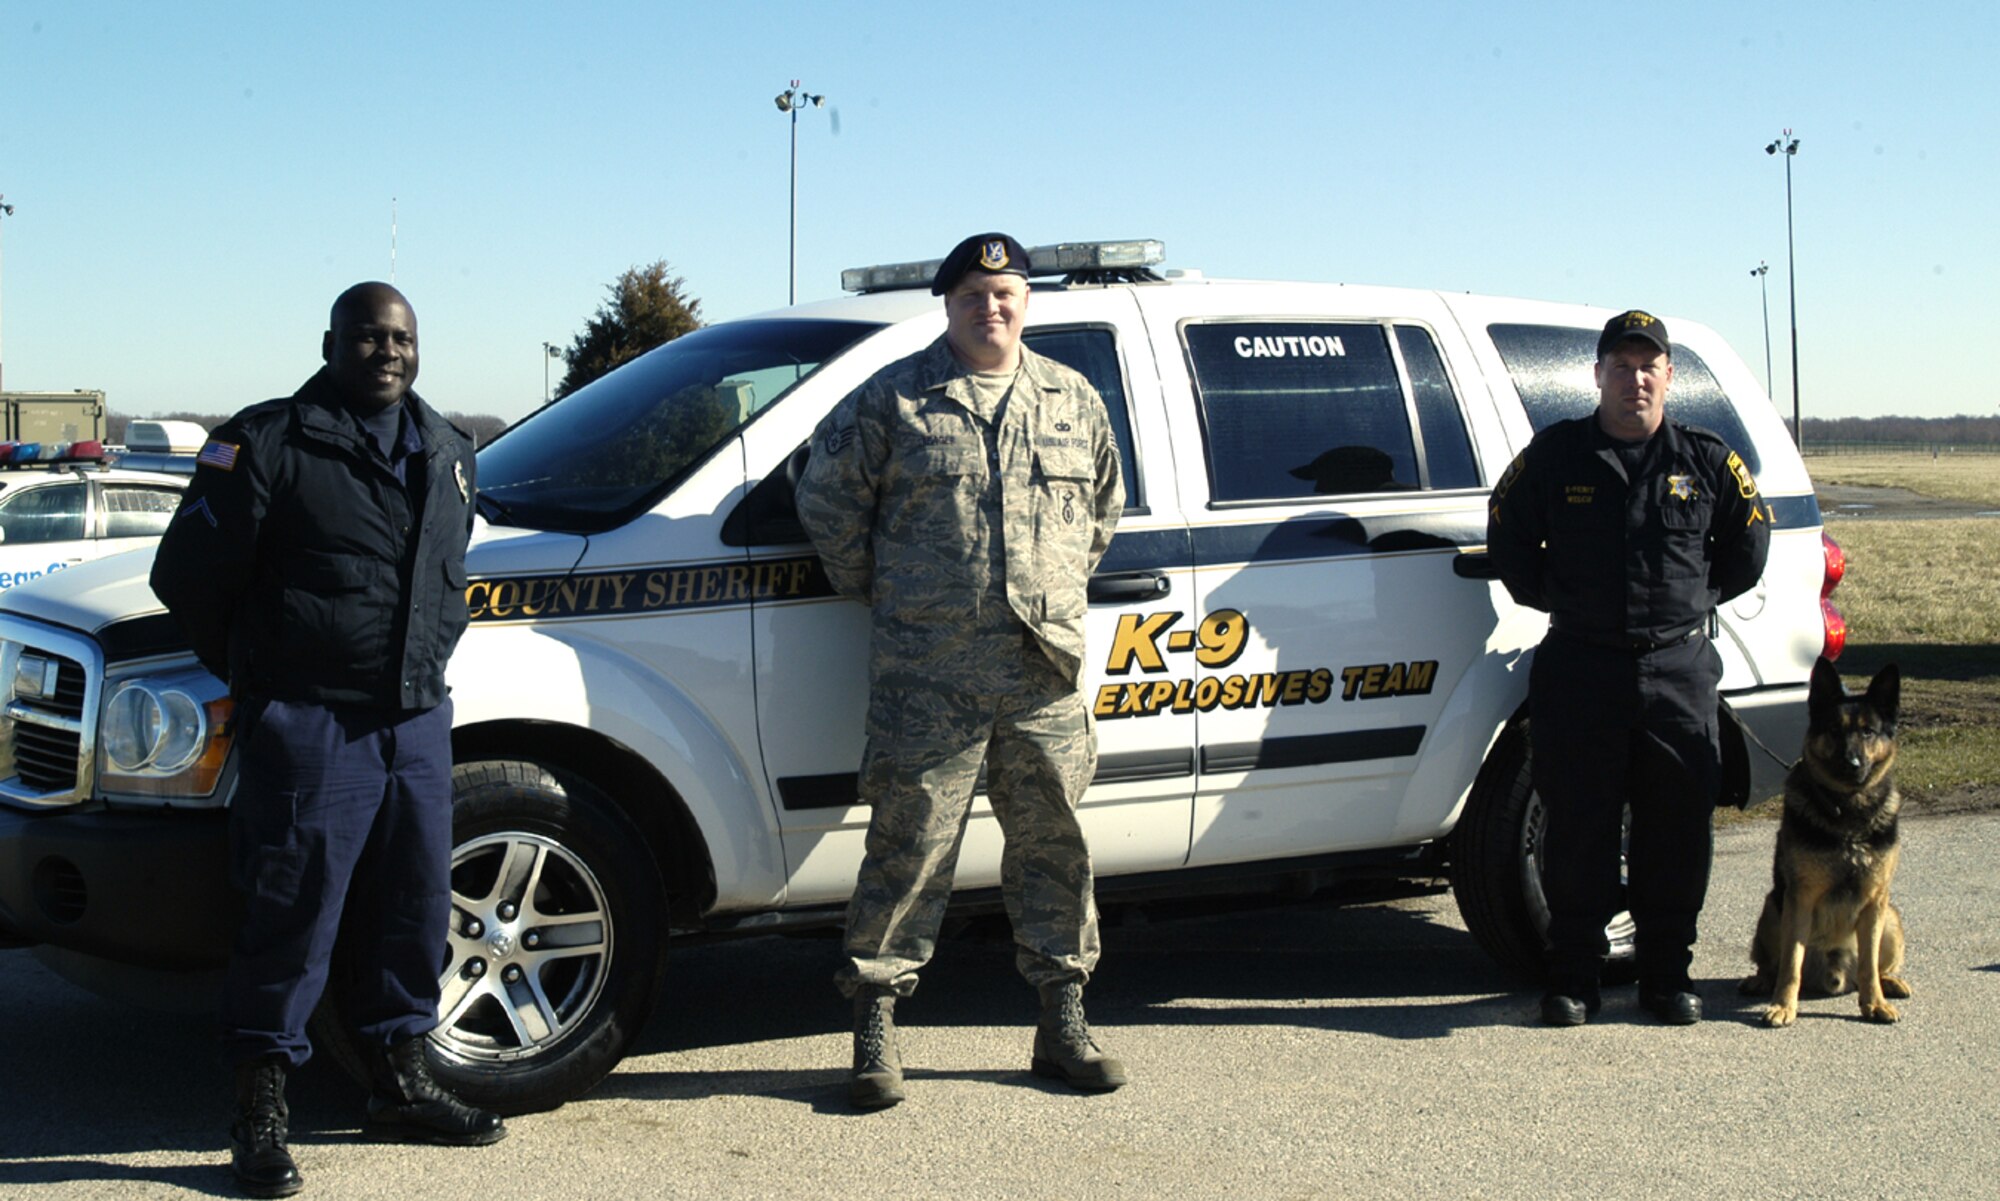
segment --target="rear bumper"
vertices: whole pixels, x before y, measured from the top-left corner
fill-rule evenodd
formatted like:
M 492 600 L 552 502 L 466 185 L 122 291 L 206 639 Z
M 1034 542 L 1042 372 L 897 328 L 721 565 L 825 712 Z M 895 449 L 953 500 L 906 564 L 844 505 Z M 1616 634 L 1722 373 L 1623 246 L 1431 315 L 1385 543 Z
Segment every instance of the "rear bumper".
M 236 909 L 228 881 L 226 816 L 223 812 L 24 811 L 0 807 L 0 938 L 47 945 L 122 963 L 181 970 L 215 967 L 226 962 Z
M 1804 683 L 1726 693 L 1723 698 L 1736 715 L 1746 737 L 1743 751 L 1747 757 L 1750 781 L 1749 802 L 1754 804 L 1782 792 L 1784 778 L 1798 757 L 1806 733 L 1808 686 Z M 1730 749 L 1725 744 L 1725 757 Z

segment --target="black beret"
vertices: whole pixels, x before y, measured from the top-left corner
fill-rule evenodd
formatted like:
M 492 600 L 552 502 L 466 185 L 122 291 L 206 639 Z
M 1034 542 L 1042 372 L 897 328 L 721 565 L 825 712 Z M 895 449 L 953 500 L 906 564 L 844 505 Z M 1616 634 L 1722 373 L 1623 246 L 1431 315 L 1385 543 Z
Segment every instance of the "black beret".
M 991 274 L 1013 274 L 1027 279 L 1030 265 L 1029 255 L 1019 242 L 1007 234 L 992 232 L 969 237 L 959 243 L 943 260 L 934 278 L 931 291 L 936 295 L 943 295 L 950 291 L 962 278 L 975 269 Z

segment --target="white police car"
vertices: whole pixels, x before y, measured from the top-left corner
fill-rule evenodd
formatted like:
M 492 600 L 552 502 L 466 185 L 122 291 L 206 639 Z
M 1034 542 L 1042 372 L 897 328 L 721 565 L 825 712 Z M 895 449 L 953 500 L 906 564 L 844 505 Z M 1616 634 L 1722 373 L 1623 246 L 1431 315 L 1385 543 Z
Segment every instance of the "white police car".
M 71 446 L 0 443 L 0 591 L 47 576 L 86 561 L 151 545 L 161 536 L 177 507 L 188 481 L 185 475 L 107 468 L 104 447 L 92 441 Z
M 1066 279 L 1035 287 L 1026 341 L 1088 376 L 1105 399 L 1123 451 L 1128 509 L 1092 587 L 1087 691 L 1098 722 L 1101 764 L 1082 806 L 1103 896 L 1320 882 L 1353 872 L 1452 877 L 1470 929 L 1503 963 L 1534 971 L 1541 937 L 1539 807 L 1527 781 L 1526 666 L 1546 619 L 1512 604 L 1483 562 L 1487 489 L 1537 428 L 1592 406 L 1591 361 L 1608 310 L 1401 289 L 1156 277 L 1157 242 L 1038 247 L 1033 263 Z M 478 1102 L 510 1110 L 552 1104 L 588 1088 L 617 1062 L 657 996 L 667 938 L 749 934 L 838 921 L 861 856 L 867 812 L 856 804 L 869 615 L 832 594 L 790 508 L 790 488 L 814 425 L 844 393 L 943 330 L 928 262 L 848 273 L 850 296 L 712 326 L 673 341 L 527 419 L 480 453 L 481 514 L 464 584 L 473 622 L 450 668 L 457 718 L 455 913 L 434 1057 L 440 1073 Z M 56 585 L 0 598 L 0 930 L 102 992 L 152 990 L 220 964 L 228 941 L 220 810 L 230 794 L 228 699 L 185 653 L 145 583 L 144 563 L 75 567 Z M 1765 580 L 1719 615 L 1725 693 L 1745 723 L 1785 755 L 1798 745 L 1810 665 L 1839 635 L 1823 596 L 1835 578 L 1809 479 L 1776 414 L 1736 355 L 1708 328 L 1669 314 L 1676 335 L 1673 416 L 1717 430 L 1755 470 L 1776 529 Z M 962 902 L 991 903 L 998 883 L 1000 834 L 984 802 L 976 806 L 957 874 Z M 1783 769 L 1730 726 L 1735 773 L 1764 794 Z M 337 1055 L 346 1047 L 335 1012 L 320 1033 Z

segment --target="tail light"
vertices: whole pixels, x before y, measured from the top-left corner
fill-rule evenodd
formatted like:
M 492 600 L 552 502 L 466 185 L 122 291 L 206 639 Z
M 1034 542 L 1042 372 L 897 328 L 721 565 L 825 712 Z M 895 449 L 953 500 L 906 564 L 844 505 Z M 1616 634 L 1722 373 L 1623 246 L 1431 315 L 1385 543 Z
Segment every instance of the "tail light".
M 1842 580 L 1846 570 L 1846 562 L 1844 550 L 1822 531 L 1822 542 L 1824 562 L 1824 575 L 1821 593 L 1823 598 L 1827 597 Z
M 1844 648 L 1847 637 L 1847 622 L 1830 600 L 1830 595 L 1843 579 L 1846 571 L 1845 553 L 1839 545 L 1822 531 L 1824 571 L 1821 593 L 1821 604 L 1824 633 L 1822 655 L 1830 661 L 1838 659 Z

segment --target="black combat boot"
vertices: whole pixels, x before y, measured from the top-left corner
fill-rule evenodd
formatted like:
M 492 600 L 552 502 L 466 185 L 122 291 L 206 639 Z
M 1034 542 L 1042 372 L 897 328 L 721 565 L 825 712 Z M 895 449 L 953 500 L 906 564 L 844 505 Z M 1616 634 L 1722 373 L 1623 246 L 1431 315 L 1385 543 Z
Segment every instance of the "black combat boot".
M 303 1179 L 287 1147 L 289 1114 L 285 1099 L 286 1061 L 278 1057 L 266 1057 L 239 1064 L 235 1071 L 236 1107 L 231 1130 L 232 1170 L 243 1191 L 251 1197 L 272 1198 L 294 1195 L 303 1188 Z
M 366 1107 L 369 1128 L 379 1136 L 454 1145 L 484 1145 L 500 1141 L 507 1133 L 500 1115 L 464 1104 L 434 1080 L 424 1053 L 425 1037 L 417 1036 L 390 1047 L 377 1067 L 377 1082 Z
M 863 990 L 854 997 L 855 1028 L 852 1071 L 848 1093 L 850 1102 L 856 1109 L 871 1110 L 892 1106 L 904 1100 L 903 1075 L 893 1019 L 894 992 Z
M 1128 1077 L 1122 1061 L 1103 1053 L 1095 1042 L 1083 1011 L 1081 982 L 1071 981 L 1040 986 L 1041 1015 L 1033 1047 L 1032 1071 L 1037 1075 L 1060 1080 L 1080 1091 L 1112 1091 L 1127 1083 Z

